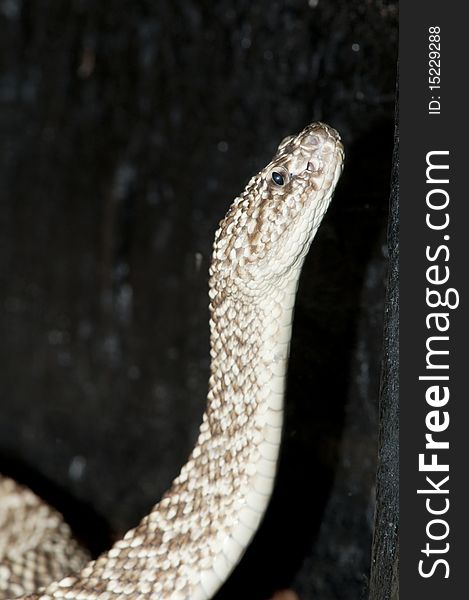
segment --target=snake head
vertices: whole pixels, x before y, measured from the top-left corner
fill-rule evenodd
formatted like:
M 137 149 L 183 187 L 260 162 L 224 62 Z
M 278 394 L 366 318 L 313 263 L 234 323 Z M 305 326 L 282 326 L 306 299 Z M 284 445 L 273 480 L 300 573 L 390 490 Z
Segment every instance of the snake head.
M 328 206 L 342 169 L 344 153 L 338 132 L 323 123 L 312 123 L 297 135 L 287 137 L 281 142 L 275 155 L 270 163 L 250 180 L 243 193 L 234 201 L 216 234 L 211 272 L 212 283 L 216 284 L 218 270 L 230 269 L 237 288 L 250 296 L 260 291 L 265 292 L 269 285 L 277 285 L 278 279 L 300 267 Z

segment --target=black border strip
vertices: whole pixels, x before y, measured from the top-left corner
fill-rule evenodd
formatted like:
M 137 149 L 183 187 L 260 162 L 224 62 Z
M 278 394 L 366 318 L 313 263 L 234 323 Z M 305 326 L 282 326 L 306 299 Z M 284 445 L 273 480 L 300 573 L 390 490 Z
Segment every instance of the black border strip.
M 400 386 L 400 593 L 403 600 L 419 598 L 448 600 L 469 597 L 466 582 L 468 574 L 467 559 L 469 492 L 467 461 L 469 457 L 469 397 L 465 376 L 468 369 L 468 328 L 465 319 L 468 272 L 468 201 L 466 188 L 468 128 L 467 108 L 468 100 L 465 95 L 467 21 L 463 13 L 464 3 L 453 0 L 442 2 L 431 0 L 424 3 L 408 2 L 400 4 Z

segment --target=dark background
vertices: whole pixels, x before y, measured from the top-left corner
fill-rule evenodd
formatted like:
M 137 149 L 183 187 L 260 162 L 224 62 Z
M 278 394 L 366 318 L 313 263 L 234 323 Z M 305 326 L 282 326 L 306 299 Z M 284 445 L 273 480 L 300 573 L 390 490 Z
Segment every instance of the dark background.
M 240 598 L 266 600 L 275 590 L 291 587 L 302 600 L 354 600 L 365 597 L 369 575 L 377 445 L 378 396 L 386 270 L 386 228 L 392 148 L 398 12 L 394 1 L 227 1 L 41 1 L 0 0 L 0 412 L 0 470 L 25 482 L 62 509 L 96 553 L 145 514 L 176 475 L 195 440 L 204 405 L 209 368 L 207 278 L 212 239 L 217 223 L 250 176 L 269 161 L 280 139 L 318 118 L 340 130 L 347 153 L 345 174 L 303 271 L 297 305 L 290 367 L 286 426 L 277 486 L 267 516 L 246 557 L 217 599 Z

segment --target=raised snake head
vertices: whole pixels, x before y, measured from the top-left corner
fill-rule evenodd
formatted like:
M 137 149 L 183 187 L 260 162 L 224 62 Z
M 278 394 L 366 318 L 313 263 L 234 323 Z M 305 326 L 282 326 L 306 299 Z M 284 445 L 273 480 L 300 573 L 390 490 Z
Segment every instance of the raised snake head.
M 266 292 L 271 285 L 277 286 L 301 265 L 329 203 L 342 169 L 344 153 L 338 132 L 323 123 L 312 123 L 296 136 L 287 137 L 281 142 L 275 155 L 270 163 L 249 181 L 244 192 L 234 201 L 216 233 L 211 271 L 211 286 L 218 289 L 218 285 L 223 279 L 225 295 L 242 294 L 250 297 Z M 232 286 L 226 284 L 226 269 L 231 272 Z

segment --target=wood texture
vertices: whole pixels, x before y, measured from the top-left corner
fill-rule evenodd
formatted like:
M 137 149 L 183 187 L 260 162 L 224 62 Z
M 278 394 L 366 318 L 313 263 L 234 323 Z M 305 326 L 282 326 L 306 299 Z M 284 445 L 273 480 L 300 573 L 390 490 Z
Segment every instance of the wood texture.
M 390 214 L 388 236 L 389 266 L 385 316 L 383 359 L 380 398 L 380 426 L 375 518 L 370 589 L 370 600 L 397 600 L 399 596 L 398 568 L 399 564 L 399 382 L 399 201 L 399 131 L 398 106 L 396 101 L 396 118 L 390 203 Z

